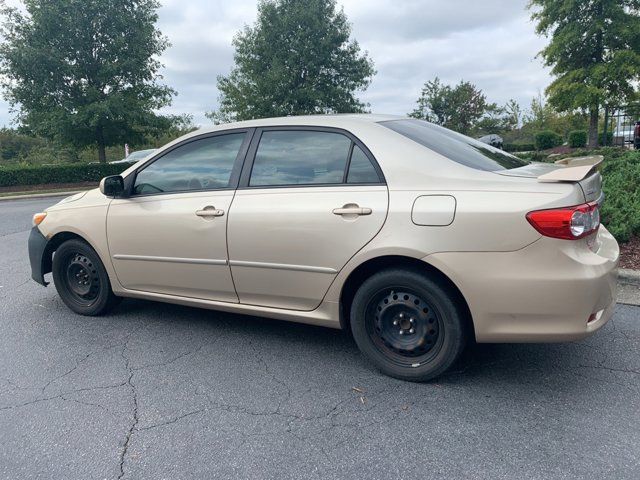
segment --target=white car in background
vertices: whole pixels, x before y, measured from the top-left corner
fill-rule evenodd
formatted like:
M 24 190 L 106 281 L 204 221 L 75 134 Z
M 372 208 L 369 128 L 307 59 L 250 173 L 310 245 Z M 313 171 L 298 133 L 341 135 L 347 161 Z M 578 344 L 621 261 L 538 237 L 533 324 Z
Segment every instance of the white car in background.
M 622 125 L 616 129 L 613 134 L 614 138 L 614 144 L 619 144 L 634 143 L 634 125 Z
M 144 150 L 141 150 L 133 152 L 123 159 L 116 161 L 109 162 L 110 164 L 131 163 L 137 162 L 145 159 L 155 153 L 158 149 L 148 149 Z

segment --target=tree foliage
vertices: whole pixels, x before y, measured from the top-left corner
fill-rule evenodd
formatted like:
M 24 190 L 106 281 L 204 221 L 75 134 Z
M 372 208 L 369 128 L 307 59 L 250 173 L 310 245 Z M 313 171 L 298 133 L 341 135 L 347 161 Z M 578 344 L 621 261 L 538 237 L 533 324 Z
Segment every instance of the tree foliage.
M 464 134 L 470 134 L 481 119 L 485 120 L 483 129 L 490 129 L 493 124 L 494 128 L 496 124 L 494 116 L 501 113 L 500 109 L 494 104 L 488 103 L 485 94 L 470 82 L 461 81 L 457 86 L 444 85 L 437 76 L 436 79 L 426 82 L 417 101 L 417 108 L 408 115 L 412 117 L 422 119 L 451 129 Z
M 354 112 L 365 111 L 366 105 L 356 98 L 355 93 L 366 89 L 375 73 L 373 63 L 356 41 L 350 39 L 351 27 L 343 10 L 337 9 L 335 0 L 262 0 L 258 6 L 258 18 L 255 25 L 245 27 L 233 40 L 235 65 L 229 76 L 218 76 L 218 88 L 221 94 L 219 110 L 208 116 L 215 121 L 225 121 L 291 115 Z
M 24 0 L 25 13 L 13 8 L 3 8 L 4 21 L 2 31 L 3 41 L 0 45 L 0 72 L 4 79 L 5 96 L 12 105 L 23 130 L 77 147 L 98 146 L 100 160 L 105 162 L 105 146 L 127 142 L 136 143 L 150 133 L 167 127 L 171 120 L 152 112 L 170 103 L 173 92 L 170 88 L 160 85 L 158 71 L 161 65 L 156 58 L 168 46 L 168 42 L 155 27 L 158 3 L 154 0 Z
M 590 113 L 590 146 L 597 145 L 599 109 L 602 105 L 618 105 L 635 97 L 635 86 L 640 78 L 640 0 L 531 0 L 529 5 L 533 12 L 532 17 L 537 23 L 537 32 L 550 37 L 549 43 L 540 53 L 547 65 L 552 67 L 552 73 L 556 77 L 547 90 L 550 103 L 559 111 L 570 111 L 576 109 L 588 109 Z
M 510 99 L 504 107 L 505 121 L 505 128 L 508 130 L 516 130 L 521 128 L 523 120 L 523 112 L 518 102 L 514 99 Z

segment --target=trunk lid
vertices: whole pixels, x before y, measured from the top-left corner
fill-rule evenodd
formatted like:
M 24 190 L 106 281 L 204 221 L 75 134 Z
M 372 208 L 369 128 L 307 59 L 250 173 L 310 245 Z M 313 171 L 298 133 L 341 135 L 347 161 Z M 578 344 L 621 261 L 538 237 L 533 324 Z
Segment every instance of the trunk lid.
M 552 164 L 534 162 L 528 165 L 518 168 L 495 172 L 501 175 L 528 178 L 536 178 L 538 182 L 547 183 L 573 183 L 578 184 L 584 195 L 586 202 L 601 201 L 602 189 L 602 178 L 597 169 L 603 160 L 603 156 L 588 156 L 563 159 Z

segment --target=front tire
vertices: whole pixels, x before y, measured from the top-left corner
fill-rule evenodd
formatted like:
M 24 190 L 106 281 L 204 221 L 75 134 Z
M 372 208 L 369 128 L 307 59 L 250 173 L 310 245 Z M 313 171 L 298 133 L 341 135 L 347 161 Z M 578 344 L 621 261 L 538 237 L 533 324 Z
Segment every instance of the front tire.
M 351 308 L 351 327 L 355 341 L 362 352 L 381 372 L 396 378 L 411 381 L 427 381 L 439 376 L 452 366 L 462 352 L 466 343 L 465 312 L 458 295 L 449 285 L 438 279 L 430 278 L 417 271 L 408 269 L 388 269 L 375 274 L 365 281 L 356 293 Z
M 55 287 L 62 301 L 73 311 L 79 314 L 89 316 L 97 316 L 105 313 L 112 309 L 120 301 L 119 297 L 115 296 L 112 290 L 107 272 L 97 253 L 85 241 L 74 239 L 62 243 L 55 252 L 53 259 L 52 271 Z

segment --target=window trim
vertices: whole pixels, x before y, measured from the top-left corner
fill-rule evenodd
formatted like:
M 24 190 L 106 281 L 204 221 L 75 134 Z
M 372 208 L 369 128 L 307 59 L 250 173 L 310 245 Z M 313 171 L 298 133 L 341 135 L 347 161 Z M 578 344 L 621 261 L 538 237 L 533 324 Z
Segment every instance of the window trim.
M 240 178 L 240 174 L 255 132 L 256 128 L 238 128 L 205 133 L 188 138 L 160 152 L 152 157 L 129 174 L 125 180 L 125 191 L 127 194 L 127 198 L 141 198 L 145 197 L 214 191 L 233 191 L 237 189 Z M 229 181 L 229 186 L 220 188 L 207 188 L 191 190 L 179 190 L 167 192 L 163 192 L 140 194 L 134 194 L 135 183 L 139 173 L 166 155 L 175 150 L 189 144 L 200 140 L 227 135 L 239 134 L 244 132 L 245 136 L 235 159 L 233 165 Z
M 244 162 L 237 189 L 242 190 L 296 188 L 329 187 L 338 187 L 375 186 L 386 185 L 386 181 L 383 173 L 377 161 L 371 152 L 362 141 L 350 132 L 341 128 L 317 126 L 298 125 L 288 125 L 284 126 L 270 126 L 260 127 L 255 130 L 251 143 Z M 265 185 L 255 185 L 253 186 L 249 184 L 257 152 L 263 133 L 271 131 L 306 131 L 330 133 L 335 133 L 344 135 L 351 141 L 342 181 L 339 183 L 328 183 Z M 346 182 L 354 148 L 356 144 L 364 153 L 372 164 L 378 175 L 379 181 L 374 183 L 352 183 L 350 184 Z

